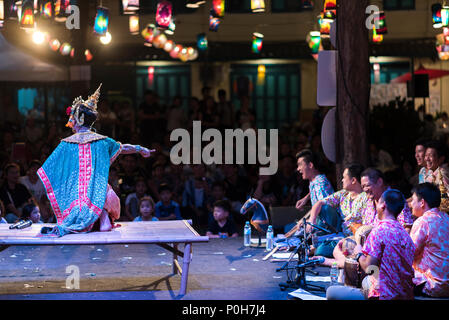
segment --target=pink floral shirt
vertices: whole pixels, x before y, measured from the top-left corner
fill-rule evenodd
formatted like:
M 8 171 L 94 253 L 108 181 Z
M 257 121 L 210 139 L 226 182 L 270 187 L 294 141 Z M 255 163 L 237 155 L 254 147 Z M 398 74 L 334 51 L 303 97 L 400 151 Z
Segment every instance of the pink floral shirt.
M 352 210 L 353 202 L 356 200 L 352 198 L 350 193 L 343 189 L 328 196 L 324 199 L 322 201 L 326 204 L 336 209 L 340 209 L 340 211 L 343 221 L 342 225 L 343 229 L 344 236 L 352 236 L 352 232 L 349 227 L 352 223 L 361 224 L 362 222 L 362 218 Z
M 413 265 L 415 272 L 414 284 L 419 285 L 426 282 L 423 292 L 431 296 L 438 297 L 449 296 L 449 215 L 440 211 L 436 207 L 425 213 L 414 222 L 410 235 L 416 247 Z
M 369 255 L 379 260 L 380 264 L 380 268 L 378 274 L 370 277 L 375 283 L 370 286 L 370 290 L 368 296 L 370 298 L 377 297 L 381 300 L 404 299 L 413 299 L 413 280 L 414 272 L 412 266 L 415 248 L 414 244 L 411 238 L 397 220 L 386 219 L 380 220 L 370 233 L 362 250 L 364 254 Z

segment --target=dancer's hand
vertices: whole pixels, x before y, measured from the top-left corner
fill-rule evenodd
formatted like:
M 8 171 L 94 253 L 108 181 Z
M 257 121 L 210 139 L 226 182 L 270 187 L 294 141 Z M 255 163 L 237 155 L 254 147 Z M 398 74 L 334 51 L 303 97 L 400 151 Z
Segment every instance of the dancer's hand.
M 142 147 L 140 153 L 144 158 L 147 158 L 151 156 L 151 152 L 152 153 L 156 152 L 155 148 L 150 150 L 144 147 Z

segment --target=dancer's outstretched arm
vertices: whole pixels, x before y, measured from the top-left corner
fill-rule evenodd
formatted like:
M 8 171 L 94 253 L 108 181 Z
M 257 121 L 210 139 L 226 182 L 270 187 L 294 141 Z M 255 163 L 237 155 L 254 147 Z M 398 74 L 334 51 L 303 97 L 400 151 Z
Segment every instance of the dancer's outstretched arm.
M 145 158 L 147 158 L 151 156 L 151 152 L 152 153 L 156 151 L 155 149 L 150 150 L 147 148 L 143 147 L 139 145 L 123 144 L 122 147 L 121 154 L 129 154 L 138 153 L 144 157 Z

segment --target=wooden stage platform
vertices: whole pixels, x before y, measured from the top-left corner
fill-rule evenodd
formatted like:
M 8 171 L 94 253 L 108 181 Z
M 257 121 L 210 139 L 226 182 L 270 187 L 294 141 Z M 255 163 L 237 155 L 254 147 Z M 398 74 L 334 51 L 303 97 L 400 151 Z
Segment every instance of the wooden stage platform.
M 0 224 L 0 251 L 2 251 L 10 246 L 37 246 L 42 245 L 46 246 L 69 245 L 103 245 L 126 244 L 155 244 L 173 253 L 173 274 L 181 273 L 181 285 L 179 294 L 183 295 L 186 293 L 189 268 L 192 251 L 192 244 L 200 242 L 209 242 L 208 236 L 201 236 L 195 231 L 187 220 L 178 220 L 176 221 L 138 222 L 120 222 L 120 227 L 116 228 L 109 232 L 94 232 L 83 234 L 71 234 L 61 237 L 56 237 L 44 236 L 40 234 L 41 228 L 45 226 L 53 228 L 54 224 L 34 224 L 28 228 L 20 230 L 15 229 L 10 230 L 8 224 Z M 182 251 L 178 248 L 179 244 L 184 244 L 184 250 Z M 178 257 L 182 257 L 182 268 L 179 263 Z

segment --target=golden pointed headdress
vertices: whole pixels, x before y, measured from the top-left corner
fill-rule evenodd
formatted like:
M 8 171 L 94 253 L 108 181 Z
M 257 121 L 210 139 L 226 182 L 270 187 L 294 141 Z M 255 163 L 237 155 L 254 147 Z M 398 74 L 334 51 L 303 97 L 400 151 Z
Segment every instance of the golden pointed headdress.
M 95 93 L 90 96 L 89 96 L 87 100 L 82 100 L 82 96 L 75 98 L 70 109 L 67 113 L 71 115 L 71 119 L 73 118 L 79 125 L 83 125 L 84 123 L 84 115 L 79 116 L 79 107 L 82 105 L 86 107 L 92 111 L 96 116 L 97 114 L 97 104 L 99 100 L 100 94 L 100 90 L 102 85 L 101 83 L 95 92 Z M 74 125 L 70 119 L 66 126 L 71 127 Z

